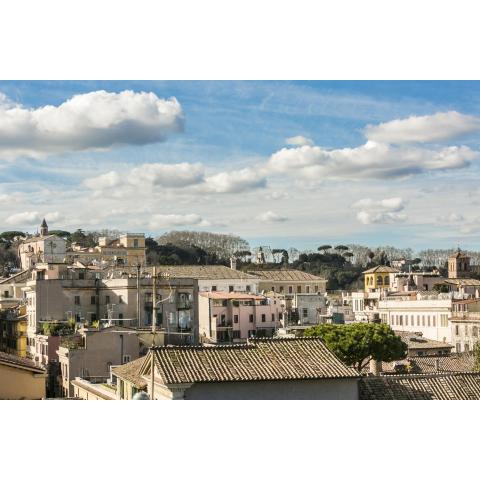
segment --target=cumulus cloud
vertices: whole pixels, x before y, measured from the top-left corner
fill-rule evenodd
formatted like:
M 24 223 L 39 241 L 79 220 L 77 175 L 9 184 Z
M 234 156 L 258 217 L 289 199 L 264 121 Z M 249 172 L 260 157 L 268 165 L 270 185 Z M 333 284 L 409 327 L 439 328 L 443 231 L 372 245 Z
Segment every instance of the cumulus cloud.
M 261 172 L 248 168 L 236 171 L 223 172 L 210 176 L 206 178 L 206 190 L 215 193 L 239 193 L 255 189 L 266 187 L 266 177 Z
M 310 138 L 300 135 L 296 136 L 290 137 L 285 140 L 285 144 L 295 146 L 302 146 L 307 145 L 311 146 L 315 144 L 314 143 Z
M 287 221 L 288 219 L 287 217 L 283 216 L 272 211 L 267 211 L 263 213 L 262 213 L 256 217 L 256 219 L 262 222 L 271 223 L 278 223 Z
M 456 213 L 452 213 L 445 215 L 441 215 L 437 217 L 437 221 L 440 223 L 456 223 L 464 221 L 465 219 L 463 215 Z
M 121 175 L 118 172 L 112 171 L 92 178 L 87 179 L 83 182 L 85 186 L 91 189 L 96 190 L 102 190 L 116 187 L 122 184 L 123 182 Z
M 49 105 L 33 109 L 14 103 L 3 94 L 0 95 L 0 158 L 10 160 L 23 156 L 38 158 L 53 154 L 94 149 L 107 149 L 117 145 L 141 145 L 164 141 L 169 134 L 183 130 L 183 114 L 181 104 L 174 98 L 162 99 L 153 93 L 142 92 L 138 93 L 128 90 L 118 93 L 107 92 L 102 90 L 76 95 L 58 106 Z
M 165 187 L 183 187 L 201 183 L 204 181 L 204 167 L 199 163 L 191 164 L 186 162 L 177 164 L 164 164 L 160 163 L 148 164 L 144 164 L 136 168 L 133 168 L 128 176 L 128 181 L 135 185 L 142 185 L 148 183 Z
M 268 161 L 268 165 L 272 171 L 279 173 L 290 173 L 296 176 L 309 181 L 327 178 L 340 179 L 344 178 L 355 179 L 374 178 L 381 179 L 401 177 L 432 171 L 437 171 L 462 168 L 479 157 L 478 153 L 465 146 L 458 147 L 454 146 L 435 149 L 416 147 L 399 147 L 370 141 L 360 147 L 328 150 L 317 146 L 304 146 L 296 148 L 284 148 L 272 155 Z
M 464 115 L 455 111 L 440 112 L 433 115 L 421 116 L 412 116 L 405 119 L 398 119 L 376 125 L 368 125 L 365 130 L 366 137 L 370 140 L 381 143 L 397 144 L 419 142 L 426 142 L 424 143 L 443 141 L 480 130 L 480 119 L 474 116 Z
M 151 217 L 149 225 L 150 229 L 157 229 L 173 227 L 186 226 L 208 226 L 201 216 L 197 214 L 156 214 Z
M 44 215 L 36 211 L 27 211 L 14 214 L 5 219 L 5 223 L 9 225 L 22 226 L 30 226 L 39 225 L 43 218 L 45 218 L 47 222 L 59 221 L 63 219 L 63 215 L 58 212 L 51 212 Z
M 359 221 L 365 225 L 370 224 L 391 223 L 404 222 L 408 217 L 402 212 L 405 207 L 405 203 L 401 197 L 394 197 L 380 200 L 374 200 L 370 198 L 361 199 L 353 204 L 351 208 L 360 209 L 356 216 Z

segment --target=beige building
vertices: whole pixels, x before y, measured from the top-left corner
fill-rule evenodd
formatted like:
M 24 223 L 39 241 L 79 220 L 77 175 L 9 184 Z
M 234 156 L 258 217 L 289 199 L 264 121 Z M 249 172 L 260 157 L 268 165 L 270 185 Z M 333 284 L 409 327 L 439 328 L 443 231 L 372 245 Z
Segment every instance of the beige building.
M 259 291 L 272 292 L 289 295 L 305 293 L 309 294 L 314 293 L 325 293 L 327 282 L 325 278 L 319 277 L 303 271 L 291 269 L 282 269 L 272 270 L 255 270 L 247 272 L 260 279 L 258 287 Z
M 357 399 L 359 374 L 353 369 L 346 366 L 326 348 L 318 338 L 313 337 L 301 339 L 264 339 L 251 341 L 247 344 L 239 345 L 192 347 L 159 347 L 149 353 L 143 360 L 138 360 L 134 367 L 127 365 L 113 369 L 113 373 L 117 378 L 117 396 L 121 399 L 131 398 L 133 385 L 147 390 L 149 396 L 159 400 L 197 400 L 298 399 Z M 153 393 L 151 389 L 151 376 L 152 354 L 154 366 Z
M 56 235 L 49 235 L 48 227 L 44 219 L 40 228 L 40 234 L 29 238 L 20 243 L 18 249 L 18 253 L 21 263 L 21 269 L 28 270 L 34 267 L 38 263 L 57 263 L 64 262 L 66 258 L 66 240 Z
M 142 233 L 128 233 L 120 235 L 118 238 L 100 237 L 97 246 L 90 248 L 82 247 L 72 243 L 72 248 L 67 253 L 67 257 L 70 262 L 78 261 L 84 264 L 89 264 L 94 263 L 100 265 L 109 265 L 109 264 L 130 266 L 139 265 L 146 266 L 146 258 L 145 235 Z
M 46 370 L 37 366 L 31 360 L 0 352 L 0 399 L 28 399 L 32 400 L 45 398 L 46 394 Z
M 77 377 L 95 382 L 97 379 L 106 380 L 110 375 L 111 366 L 122 365 L 145 355 L 150 345 L 142 342 L 136 330 L 115 325 L 102 329 L 96 329 L 82 328 L 74 335 L 62 339 L 57 352 L 59 361 L 62 391 L 64 397 L 74 397 L 74 390 L 71 381 Z

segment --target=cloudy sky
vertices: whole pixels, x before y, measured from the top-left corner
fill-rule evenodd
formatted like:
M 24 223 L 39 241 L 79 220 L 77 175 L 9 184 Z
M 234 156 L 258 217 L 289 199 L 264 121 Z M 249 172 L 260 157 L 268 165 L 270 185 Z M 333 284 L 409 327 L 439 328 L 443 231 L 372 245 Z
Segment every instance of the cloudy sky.
M 157 234 L 174 229 L 204 230 L 239 234 L 256 246 L 312 248 L 325 243 L 359 243 L 372 246 L 451 247 L 477 248 L 480 231 L 480 192 L 478 187 L 480 155 L 480 82 L 112 82 L 0 82 L 0 229 L 35 231 L 44 215 L 51 227 L 71 230 L 108 228 Z

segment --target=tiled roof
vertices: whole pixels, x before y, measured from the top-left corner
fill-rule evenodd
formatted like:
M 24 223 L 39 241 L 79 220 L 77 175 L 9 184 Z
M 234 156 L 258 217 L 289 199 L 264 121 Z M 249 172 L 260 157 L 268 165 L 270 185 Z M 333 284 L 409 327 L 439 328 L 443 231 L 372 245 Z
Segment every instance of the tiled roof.
M 452 354 L 441 356 L 412 356 L 400 361 L 382 362 L 382 373 L 385 374 L 405 373 L 416 374 L 465 372 L 472 372 L 474 368 L 474 358 L 472 354 Z M 363 369 L 364 373 L 369 373 L 369 364 Z M 408 372 L 404 371 L 408 368 Z
M 403 342 L 407 344 L 409 350 L 416 349 L 451 349 L 454 347 L 452 345 L 447 343 L 434 340 L 426 338 L 414 332 L 402 331 L 395 331 L 395 334 L 401 338 Z
M 480 286 L 480 280 L 472 278 L 448 278 L 450 279 L 445 279 L 442 283 L 446 284 L 450 284 L 460 286 Z
M 145 356 L 125 364 L 117 367 L 112 367 L 112 371 L 114 375 L 131 383 L 138 389 L 146 389 L 147 383 L 140 374 L 140 370 L 142 366 L 146 360 Z
M 256 300 L 265 300 L 266 298 L 265 296 L 248 293 L 236 292 L 224 292 L 217 291 L 213 292 L 203 292 L 199 295 L 206 297 L 214 299 L 235 299 Z
M 277 281 L 325 281 L 325 278 L 316 276 L 312 274 L 303 271 L 292 269 L 280 269 L 276 270 L 255 270 L 247 272 L 256 276 L 266 280 Z
M 364 274 L 369 273 L 398 273 L 399 271 L 400 270 L 387 266 L 377 266 L 372 268 L 371 268 L 363 272 Z
M 19 357 L 15 355 L 8 354 L 4 352 L 0 352 L 0 364 L 6 365 L 8 366 L 21 368 L 30 370 L 36 373 L 45 373 L 44 369 L 36 365 L 32 360 L 25 358 Z
M 447 374 L 393 376 L 367 377 L 361 379 L 359 383 L 359 395 L 361 400 L 480 400 L 480 373 L 445 373 Z
M 27 270 L 23 270 L 9 277 L 3 278 L 0 279 L 0 284 L 9 283 L 12 281 L 21 281 L 21 277 L 24 276 L 26 280 L 27 276 L 28 278 L 29 271 Z
M 353 369 L 344 365 L 318 338 L 264 339 L 253 341 L 246 345 L 180 347 L 156 347 L 155 358 L 158 374 L 164 384 L 247 381 L 318 379 L 327 378 L 358 378 L 358 373 Z
M 255 279 L 255 277 L 244 272 L 220 265 L 202 266 L 197 265 L 175 266 L 169 266 L 161 265 L 156 267 L 158 274 L 163 273 L 168 273 L 171 277 L 184 278 L 209 279 L 213 280 L 220 279 L 243 279 L 247 280 L 251 279 Z

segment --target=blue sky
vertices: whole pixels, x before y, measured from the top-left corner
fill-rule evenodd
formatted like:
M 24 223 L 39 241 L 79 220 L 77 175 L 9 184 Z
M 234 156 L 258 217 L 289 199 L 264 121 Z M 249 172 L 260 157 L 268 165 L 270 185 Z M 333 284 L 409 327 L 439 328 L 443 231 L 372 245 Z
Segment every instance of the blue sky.
M 46 215 L 52 227 L 75 229 L 115 228 L 157 234 L 174 229 L 201 229 L 242 235 L 254 246 L 313 248 L 324 243 L 360 243 L 372 246 L 387 244 L 396 246 L 477 248 L 479 229 L 477 210 L 480 199 L 477 186 L 480 132 L 480 82 L 369 82 L 283 82 L 193 82 L 189 81 L 39 82 L 0 82 L 0 229 L 35 230 L 39 218 Z

